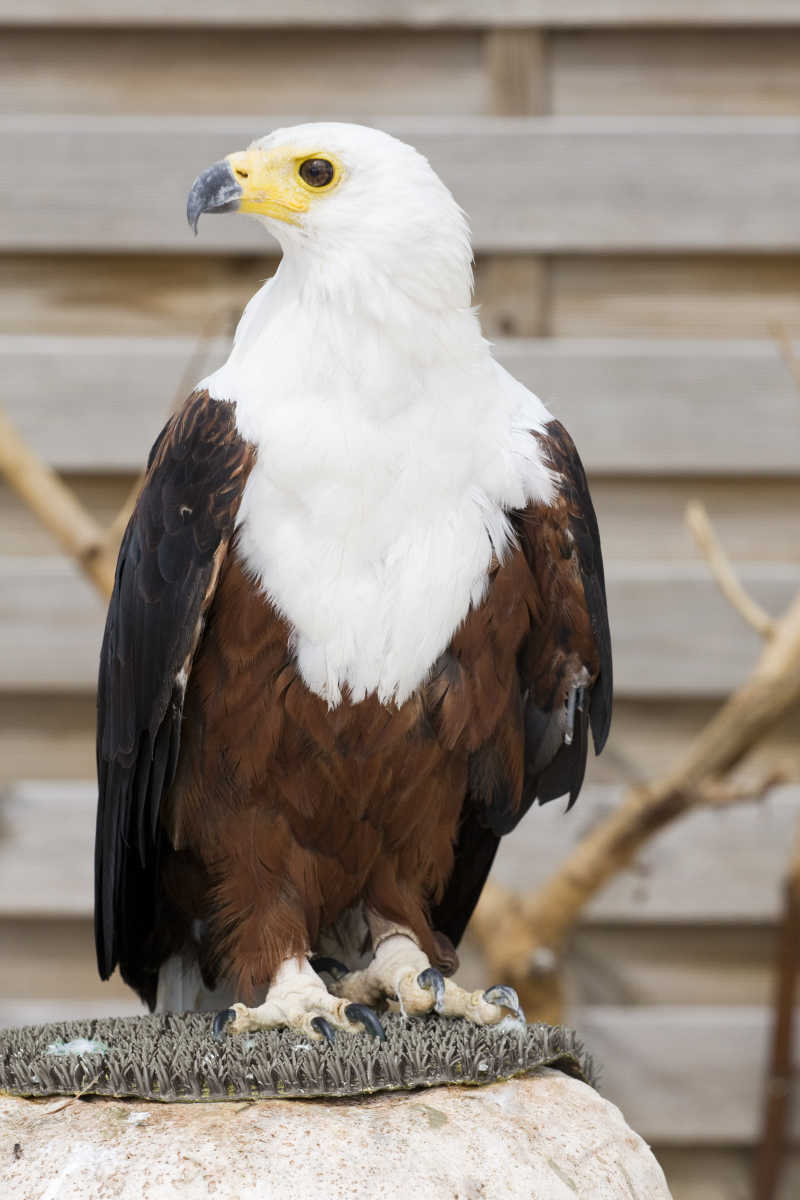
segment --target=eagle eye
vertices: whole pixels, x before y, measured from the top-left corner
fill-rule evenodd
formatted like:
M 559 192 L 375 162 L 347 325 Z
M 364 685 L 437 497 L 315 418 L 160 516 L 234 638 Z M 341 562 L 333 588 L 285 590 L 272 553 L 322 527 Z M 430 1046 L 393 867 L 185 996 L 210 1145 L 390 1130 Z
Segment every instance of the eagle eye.
M 335 169 L 333 165 L 329 160 L 322 158 L 312 158 L 305 161 L 300 165 L 299 173 L 304 182 L 311 187 L 320 188 L 330 183 L 334 177 Z

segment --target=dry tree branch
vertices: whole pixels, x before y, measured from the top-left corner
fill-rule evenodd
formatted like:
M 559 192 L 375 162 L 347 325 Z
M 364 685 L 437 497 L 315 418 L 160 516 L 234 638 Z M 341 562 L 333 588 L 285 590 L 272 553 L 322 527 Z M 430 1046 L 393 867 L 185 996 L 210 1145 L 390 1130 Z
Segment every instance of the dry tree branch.
M 91 581 L 106 598 L 110 597 L 113 586 L 116 555 L 107 547 L 103 530 L 70 489 L 49 466 L 31 451 L 4 413 L 0 409 L 0 469 L 13 489 L 57 538 L 66 552 L 73 557 Z
M 660 781 L 630 789 L 622 803 L 577 845 L 543 887 L 534 894 L 516 897 L 491 884 L 485 889 L 473 920 L 473 928 L 496 975 L 514 983 L 533 1015 L 556 1016 L 561 1002 L 560 984 L 552 967 L 542 972 L 540 967 L 556 963 L 569 933 L 587 902 L 616 874 L 625 868 L 653 835 L 691 809 L 726 791 L 725 777 L 800 699 L 800 592 L 787 610 L 772 626 L 772 632 L 750 677 L 736 690 L 686 750 L 674 769 Z M 727 796 L 735 800 L 736 792 L 728 786 Z
M 73 558 L 107 601 L 113 590 L 116 560 L 119 544 L 140 492 L 144 475 L 139 476 L 110 526 L 105 531 L 81 503 L 73 491 L 27 444 L 0 409 L 0 469 L 13 489 L 58 540 L 65 552 Z M 197 347 L 183 371 L 170 412 L 175 412 L 198 376 L 212 338 L 228 333 L 236 315 L 230 308 L 215 313 L 198 340 Z
M 714 530 L 705 507 L 700 501 L 693 500 L 686 506 L 686 521 L 698 547 L 703 554 L 722 593 L 739 615 L 763 637 L 771 637 L 774 632 L 774 621 L 747 592 L 736 575 L 729 559 Z
M 774 328 L 774 332 L 780 351 L 789 370 L 792 375 L 797 388 L 800 393 L 800 358 L 796 352 L 794 343 L 788 327 L 785 322 L 778 322 Z

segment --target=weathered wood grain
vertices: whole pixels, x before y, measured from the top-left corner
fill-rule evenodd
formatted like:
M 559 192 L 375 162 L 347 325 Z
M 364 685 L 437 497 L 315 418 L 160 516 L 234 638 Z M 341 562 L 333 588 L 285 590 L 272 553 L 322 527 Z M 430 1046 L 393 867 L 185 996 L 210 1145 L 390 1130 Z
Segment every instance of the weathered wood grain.
M 135 39 L 124 29 L 6 28 L 0 46 L 0 113 L 145 113 L 206 115 L 315 112 L 345 119 L 431 113 L 529 115 L 792 115 L 800 111 L 798 30 L 766 29 L 677 30 L 583 29 L 546 33 L 539 29 L 499 28 L 482 35 L 478 29 L 419 30 L 387 29 L 216 29 L 212 38 L 201 28 L 140 28 Z
M 652 1005 L 768 1005 L 771 1001 L 775 935 L 772 925 L 698 924 L 632 924 L 624 921 L 613 925 L 584 921 L 574 931 L 566 951 L 563 966 L 566 1003 L 571 1008 L 599 1005 L 647 1006 Z M 470 991 L 486 985 L 487 967 L 479 944 L 469 931 L 459 946 L 459 982 Z M 533 853 L 545 853 L 544 845 Z M 57 928 L 55 921 L 48 924 L 48 928 Z
M 694 812 L 652 841 L 642 861 L 621 875 L 588 907 L 584 920 L 589 923 L 668 924 L 697 922 L 754 925 L 774 922 L 780 909 L 780 882 L 800 811 L 800 788 L 778 787 L 763 804 L 740 804 L 727 810 Z M 4 918 L 87 917 L 92 911 L 92 854 L 96 789 L 90 782 L 52 780 L 11 784 L 0 792 L 0 913 Z M 568 818 L 556 803 L 535 811 L 502 843 L 492 878 L 513 889 L 536 889 L 577 839 L 621 798 L 618 787 L 588 786 Z
M 489 87 L 488 106 L 491 113 L 498 116 L 519 115 L 543 115 L 549 112 L 549 51 L 547 35 L 536 29 L 514 30 L 490 30 L 485 36 L 485 58 Z
M 74 779 L 91 778 L 95 770 L 95 748 L 96 706 L 93 694 L 84 691 L 75 693 L 28 693 L 0 694 L 0 788 L 21 778 Z
M 0 997 L 0 1029 L 40 1023 L 65 1021 L 96 1017 L 121 1017 L 141 1015 L 146 1012 L 133 993 L 121 996 L 110 996 L 103 992 L 91 998 L 77 999 L 56 990 L 51 992 L 47 997 L 31 998 L 26 993 L 13 997 Z
M 706 505 L 725 550 L 732 559 L 800 563 L 800 480 L 734 477 L 713 479 L 669 477 L 626 478 L 594 475 L 591 482 L 592 497 L 598 515 L 604 552 L 609 561 L 700 558 L 700 553 L 684 521 L 688 501 L 698 498 Z
M 775 338 L 783 329 L 796 338 L 800 333 L 800 257 L 793 255 L 748 257 L 738 256 L 563 256 L 554 256 L 550 269 L 549 334 L 556 336 L 591 337 L 626 336 L 636 337 Z
M 470 216 L 476 247 L 484 251 L 786 250 L 800 245 L 800 120 L 789 118 L 470 118 L 434 117 L 380 122 L 426 154 Z M 0 249 L 261 252 L 269 245 L 262 230 L 236 217 L 208 217 L 195 241 L 184 220 L 186 193 L 196 173 L 286 118 L 72 117 L 8 116 L 0 129 L 0 157 L 16 167 L 3 175 L 0 190 Z
M 546 333 L 548 325 L 550 262 L 542 256 L 522 255 L 484 256 L 476 273 L 475 302 L 480 305 L 482 329 L 488 337 L 539 337 Z
M 569 427 L 590 471 L 600 474 L 761 475 L 796 475 L 800 469 L 800 418 L 796 385 L 778 347 L 774 343 L 734 342 L 610 340 L 509 340 L 498 344 L 498 356 L 508 369 L 536 392 Z M 226 357 L 224 343 L 202 345 L 199 362 L 196 339 L 20 338 L 0 336 L 0 357 L 5 383 L 7 413 L 35 449 L 57 467 L 75 471 L 138 470 L 180 386 L 187 387 L 187 365 L 195 381 Z
M 764 28 L 701 30 L 584 29 L 552 33 L 549 38 L 550 60 L 550 111 L 557 115 L 605 114 L 658 115 L 794 115 L 800 112 L 800 73 L 797 69 L 800 42 L 797 30 Z
M 708 1148 L 684 1146 L 678 1147 L 655 1146 L 654 1151 L 664 1171 L 674 1200 L 746 1200 L 751 1196 L 755 1157 L 752 1148 L 737 1146 Z M 794 1154 L 787 1159 L 781 1200 L 789 1200 L 800 1193 L 800 1162 Z
M 236 323 L 247 301 L 264 281 L 276 272 L 277 256 L 211 256 L 124 254 L 109 256 L 81 253 L 62 255 L 15 254 L 0 256 L 0 329 L 1 333 L 110 336 L 186 336 L 197 339 Z
M 546 25 L 554 27 L 625 24 L 663 26 L 680 25 L 795 25 L 800 19 L 795 0 L 763 0 L 756 6 L 749 0 L 633 0 L 409 0 L 313 0 L 273 0 L 266 6 L 262 0 L 229 0 L 223 7 L 214 0 L 173 0 L 168 8 L 156 0 L 45 0 L 1 0 L 0 21 L 9 23 L 63 25 L 124 25 L 277 26 L 386 25 L 396 27 L 476 26 L 481 27 Z
M 570 341 L 552 339 L 538 342 L 508 341 L 498 348 L 502 363 L 540 396 L 571 429 L 590 470 L 599 473 L 750 474 L 795 473 L 792 464 L 800 462 L 800 425 L 796 384 L 776 345 L 756 342 L 640 341 L 629 339 Z M 778 432 L 784 448 L 780 450 L 771 438 Z
M 128 1001 L 136 1005 L 136 999 L 116 973 L 108 982 L 101 981 L 97 972 L 92 921 L 89 916 L 74 918 L 65 917 L 30 919 L 0 917 L 0 960 L 3 966 L 0 976 L 0 1027 L 3 1023 L 2 1005 L 21 996 L 37 1002 L 45 1001 L 54 994 L 54 980 L 58 980 L 58 994 L 73 1003 L 85 1000 L 104 1001 Z
M 483 66 L 481 33 L 463 30 L 408 32 L 400 30 L 216 29 L 211 37 L 206 30 L 187 28 L 140 29 L 133 38 L 128 29 L 5 29 L 0 44 L 0 113 L 169 114 L 203 116 L 315 113 L 328 119 L 353 119 L 355 113 L 377 121 L 385 115 L 438 113 L 460 115 L 487 112 L 488 81 Z
M 707 922 L 696 925 L 635 925 L 621 922 L 616 925 L 584 924 L 576 930 L 569 949 L 566 967 L 566 985 L 570 1005 L 678 1005 L 683 1004 L 770 1005 L 772 997 L 772 977 L 775 943 L 773 927 L 764 925 L 717 925 Z
M 767 1008 L 732 1008 L 707 1006 L 623 1008 L 597 1006 L 570 1013 L 571 1020 L 603 1068 L 602 1093 L 619 1106 L 632 1126 L 646 1139 L 676 1145 L 752 1144 L 759 1136 L 761 1098 L 770 1016 Z M 794 1113 L 793 1132 L 795 1138 L 800 1128 L 799 1114 Z
M 615 683 L 619 695 L 643 697 L 721 696 L 741 682 L 758 658 L 759 640 L 720 595 L 702 563 L 613 563 L 608 565 L 607 577 L 615 656 Z M 62 559 L 18 556 L 0 559 L 0 691 L 85 690 L 94 688 L 103 619 L 103 603 L 72 564 Z M 800 566 L 793 564 L 741 564 L 739 576 L 768 612 L 781 612 L 800 587 Z

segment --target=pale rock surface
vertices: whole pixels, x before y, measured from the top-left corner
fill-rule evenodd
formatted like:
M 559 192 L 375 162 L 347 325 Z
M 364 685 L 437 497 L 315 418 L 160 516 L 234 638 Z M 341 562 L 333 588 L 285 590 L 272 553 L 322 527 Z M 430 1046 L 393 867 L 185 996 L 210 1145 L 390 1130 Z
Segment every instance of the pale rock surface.
M 664 1174 L 644 1141 L 627 1126 L 619 1110 L 586 1085 L 557 1071 L 544 1070 L 530 1077 L 476 1088 L 442 1087 L 420 1092 L 383 1094 L 354 1101 L 268 1101 L 237 1103 L 158 1104 L 139 1101 L 49 1099 L 33 1101 L 0 1095 L 0 1197 L 4 1200 L 200 1200 L 261 1200 L 277 1196 L 289 1200 L 401 1200 L 671 1200 Z

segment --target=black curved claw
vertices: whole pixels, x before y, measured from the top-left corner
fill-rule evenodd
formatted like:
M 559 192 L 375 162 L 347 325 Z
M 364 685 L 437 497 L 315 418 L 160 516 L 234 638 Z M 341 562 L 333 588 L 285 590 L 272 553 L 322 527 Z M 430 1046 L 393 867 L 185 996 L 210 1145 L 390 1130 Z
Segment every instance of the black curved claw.
M 321 1034 L 330 1046 L 335 1045 L 335 1031 L 328 1021 L 323 1016 L 317 1016 L 312 1018 L 310 1024 L 317 1032 Z
M 517 1019 L 524 1021 L 525 1017 L 516 992 L 513 988 L 503 985 L 495 985 L 486 990 L 483 994 L 483 999 L 488 1003 L 509 1009 Z
M 428 967 L 417 976 L 417 985 L 434 993 L 434 999 L 433 1010 L 437 1013 L 441 1013 L 443 1008 L 445 996 L 445 981 L 440 971 L 432 967 Z
M 342 962 L 332 957 L 318 955 L 310 957 L 309 962 L 313 970 L 317 973 L 327 973 L 337 981 L 349 973 L 349 969 Z
M 345 1009 L 345 1015 L 352 1023 L 361 1023 L 367 1032 L 382 1042 L 386 1040 L 386 1034 L 381 1022 L 374 1011 L 368 1006 L 357 1003 L 351 1003 Z
M 221 1040 L 225 1037 L 225 1033 L 227 1025 L 236 1019 L 236 1013 L 234 1009 L 228 1008 L 217 1013 L 213 1019 L 212 1030 L 213 1037 L 217 1040 Z

